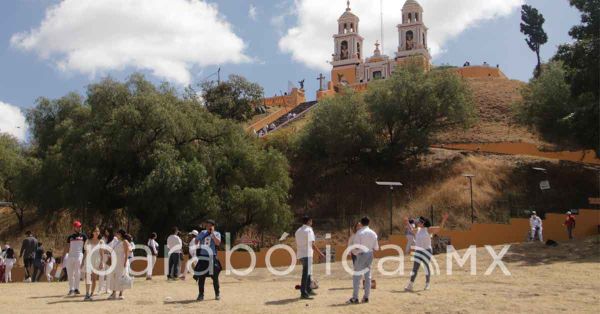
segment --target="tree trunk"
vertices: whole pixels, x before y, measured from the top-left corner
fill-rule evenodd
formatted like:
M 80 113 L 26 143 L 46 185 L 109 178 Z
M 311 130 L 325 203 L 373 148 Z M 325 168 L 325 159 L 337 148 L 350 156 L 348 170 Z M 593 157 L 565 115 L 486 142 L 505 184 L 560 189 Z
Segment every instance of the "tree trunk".
M 536 49 L 537 63 L 536 69 L 535 72 L 535 78 L 538 78 L 541 74 L 541 63 L 540 52 L 540 48 Z
M 24 223 L 24 209 L 14 206 L 12 207 L 11 207 L 16 216 L 18 220 L 19 226 L 19 230 L 22 232 L 24 229 L 25 228 Z

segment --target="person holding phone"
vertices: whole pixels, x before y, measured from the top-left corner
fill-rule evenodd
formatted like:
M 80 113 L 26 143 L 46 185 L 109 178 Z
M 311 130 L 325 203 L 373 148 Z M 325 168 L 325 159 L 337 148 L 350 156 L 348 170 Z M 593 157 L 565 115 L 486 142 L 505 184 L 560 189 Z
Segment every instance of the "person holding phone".
M 197 280 L 199 293 L 196 301 L 204 301 L 204 287 L 206 278 L 211 277 L 213 281 L 213 285 L 215 293 L 215 299 L 220 301 L 220 289 L 218 276 L 222 268 L 220 263 L 217 258 L 217 248 L 221 242 L 221 234 L 214 229 L 216 224 L 214 220 L 209 219 L 204 224 L 205 229 L 196 236 L 195 242 L 197 249 L 196 254 L 198 261 L 194 269 L 194 279 Z

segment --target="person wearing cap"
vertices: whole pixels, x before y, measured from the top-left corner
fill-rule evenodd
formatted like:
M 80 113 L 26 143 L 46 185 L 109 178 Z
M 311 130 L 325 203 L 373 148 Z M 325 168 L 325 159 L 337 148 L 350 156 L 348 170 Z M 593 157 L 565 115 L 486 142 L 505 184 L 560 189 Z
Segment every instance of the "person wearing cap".
M 567 232 L 569 240 L 572 240 L 573 238 L 573 229 L 575 228 L 576 222 L 575 218 L 571 211 L 569 211 L 565 214 L 567 215 L 564 224 L 567 230 Z
M 180 262 L 182 258 L 182 241 L 179 235 L 179 230 L 177 227 L 173 227 L 171 235 L 167 238 L 168 258 L 168 271 L 167 278 L 170 280 L 177 280 L 179 276 L 180 268 Z
M 197 230 L 192 230 L 192 232 L 188 233 L 188 236 L 192 238 L 191 239 L 188 245 L 188 252 L 189 260 L 192 261 L 196 255 L 196 250 L 197 248 L 195 243 L 197 235 L 199 234 Z M 182 267 L 181 276 L 180 278 L 185 281 L 186 275 L 188 273 L 187 264 L 187 263 L 183 263 Z M 195 264 L 191 266 L 193 270 L 193 267 Z
M 215 293 L 215 299 L 220 301 L 220 290 L 219 279 L 218 277 L 221 270 L 221 265 L 217 258 L 217 248 L 221 242 L 221 234 L 214 229 L 216 225 L 214 220 L 209 219 L 204 224 L 205 229 L 196 236 L 195 243 L 197 259 L 197 263 L 194 269 L 194 279 L 197 279 L 199 293 L 196 301 L 204 301 L 204 287 L 206 278 L 211 277 L 213 281 L 213 285 Z
M 537 215 L 536 211 L 533 211 L 531 216 L 530 219 L 531 237 L 531 241 L 535 241 L 536 237 L 536 235 L 540 242 L 543 242 L 543 238 L 542 231 L 543 227 L 542 226 L 542 222 L 541 218 Z
M 432 226 L 430 220 L 422 216 L 416 219 L 417 228 L 414 228 L 408 223 L 409 219 L 405 217 L 405 223 L 409 228 L 415 237 L 414 258 L 413 268 L 411 272 L 410 280 L 405 289 L 405 291 L 413 291 L 416 278 L 419 269 L 422 263 L 425 269 L 425 275 L 426 281 L 424 290 L 430 290 L 430 284 L 431 270 L 429 266 L 433 251 L 431 238 L 432 234 L 436 234 L 443 229 L 449 215 L 446 213 L 441 217 L 443 217 L 440 227 Z
M 74 221 L 73 225 L 74 231 L 67 239 L 67 247 L 65 252 L 68 252 L 68 257 L 65 258 L 69 287 L 69 296 L 74 295 L 80 295 L 79 288 L 81 276 L 81 267 L 84 254 L 84 245 L 88 238 L 82 231 L 82 225 L 80 221 Z
M 311 284 L 312 267 L 313 253 L 313 249 L 317 251 L 321 257 L 325 257 L 324 255 L 315 244 L 315 240 L 316 240 L 314 232 L 312 228 L 313 220 L 308 216 L 303 216 L 303 224 L 295 233 L 295 237 L 297 248 L 297 258 L 302 262 L 302 273 L 300 289 L 301 295 L 301 299 L 314 299 L 311 297 L 317 295 L 312 291 Z

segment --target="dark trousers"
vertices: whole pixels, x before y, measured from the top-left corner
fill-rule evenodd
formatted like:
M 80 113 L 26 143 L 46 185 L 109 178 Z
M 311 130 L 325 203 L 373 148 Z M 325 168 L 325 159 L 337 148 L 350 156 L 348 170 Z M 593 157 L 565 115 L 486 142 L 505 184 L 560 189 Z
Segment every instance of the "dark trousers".
M 305 258 L 300 258 L 300 260 L 302 264 L 302 271 L 301 286 L 300 290 L 302 296 L 306 296 L 310 294 L 312 292 L 311 285 L 311 276 L 312 270 L 311 272 L 312 264 L 312 259 L 307 257 L 303 257 Z
M 172 253 L 169 257 L 169 262 L 168 260 L 169 265 L 168 270 L 168 276 L 166 277 L 170 278 L 175 279 L 179 277 L 180 271 L 181 253 Z
M 414 282 L 421 264 L 423 264 L 425 269 L 426 282 L 429 283 L 431 274 L 429 265 L 432 254 L 432 250 L 429 249 L 425 250 L 420 249 L 415 251 L 414 258 L 414 262 L 410 280 Z
M 25 272 L 25 279 L 27 279 L 31 277 L 31 267 L 32 269 L 34 259 L 32 258 L 23 257 Z
M 42 263 L 34 263 L 33 267 L 33 271 L 32 282 L 39 282 L 40 280 L 40 279 L 44 273 L 44 264 Z
M 220 264 L 215 256 L 209 261 L 209 257 L 203 256 L 199 256 L 198 261 L 194 270 L 195 271 L 194 278 L 197 280 L 198 286 L 199 295 L 204 296 L 205 287 L 205 281 L 207 277 L 211 278 L 213 282 L 213 286 L 216 296 L 220 295 L 219 275 L 221 268 Z
M 573 229 L 575 229 L 571 226 L 567 226 L 567 230 L 569 239 L 572 240 L 573 238 Z
M 355 256 L 357 255 L 351 254 L 352 264 L 354 266 L 356 262 L 357 257 Z

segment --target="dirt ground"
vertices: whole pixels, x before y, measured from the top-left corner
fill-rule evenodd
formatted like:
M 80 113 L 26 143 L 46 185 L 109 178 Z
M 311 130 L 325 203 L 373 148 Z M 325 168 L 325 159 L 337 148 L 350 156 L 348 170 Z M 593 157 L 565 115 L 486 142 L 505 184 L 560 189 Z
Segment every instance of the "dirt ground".
M 321 264 L 315 267 L 315 277 L 321 282 L 316 299 L 308 301 L 300 300 L 294 286 L 299 280 L 299 267 L 288 277 L 276 277 L 262 269 L 247 277 L 228 276 L 221 273 L 221 288 L 222 300 L 215 302 L 211 281 L 207 280 L 206 302 L 196 302 L 196 285 L 192 280 L 168 282 L 162 277 L 156 277 L 152 282 L 137 278 L 133 289 L 125 292 L 125 301 L 106 301 L 106 295 L 98 296 L 94 302 L 84 302 L 82 297 L 66 297 L 67 283 L 9 284 L 0 284 L 0 304 L 3 313 L 160 313 L 173 312 L 256 313 L 375 313 L 427 312 L 438 313 L 494 313 L 507 312 L 554 313 L 558 312 L 579 313 L 596 313 L 600 306 L 600 236 L 584 240 L 561 244 L 557 247 L 548 247 L 538 243 L 513 245 L 503 259 L 512 276 L 506 276 L 497 267 L 490 276 L 483 275 L 493 259 L 483 247 L 477 250 L 477 275 L 471 276 L 468 262 L 462 270 L 455 262 L 453 275 L 446 275 L 446 255 L 436 255 L 442 275 L 433 276 L 431 291 L 423 291 L 424 281 L 422 271 L 418 276 L 415 292 L 404 292 L 403 288 L 408 279 L 410 263 L 407 259 L 404 266 L 405 275 L 386 277 L 378 273 L 374 277 L 377 281 L 377 289 L 373 290 L 370 304 L 350 305 L 344 303 L 351 295 L 351 278 L 343 269 L 340 263 L 332 264 L 332 275 L 325 277 L 325 266 Z M 397 268 L 398 262 L 385 262 L 385 270 L 391 270 Z M 494 247 L 495 252 L 499 253 L 502 247 Z

